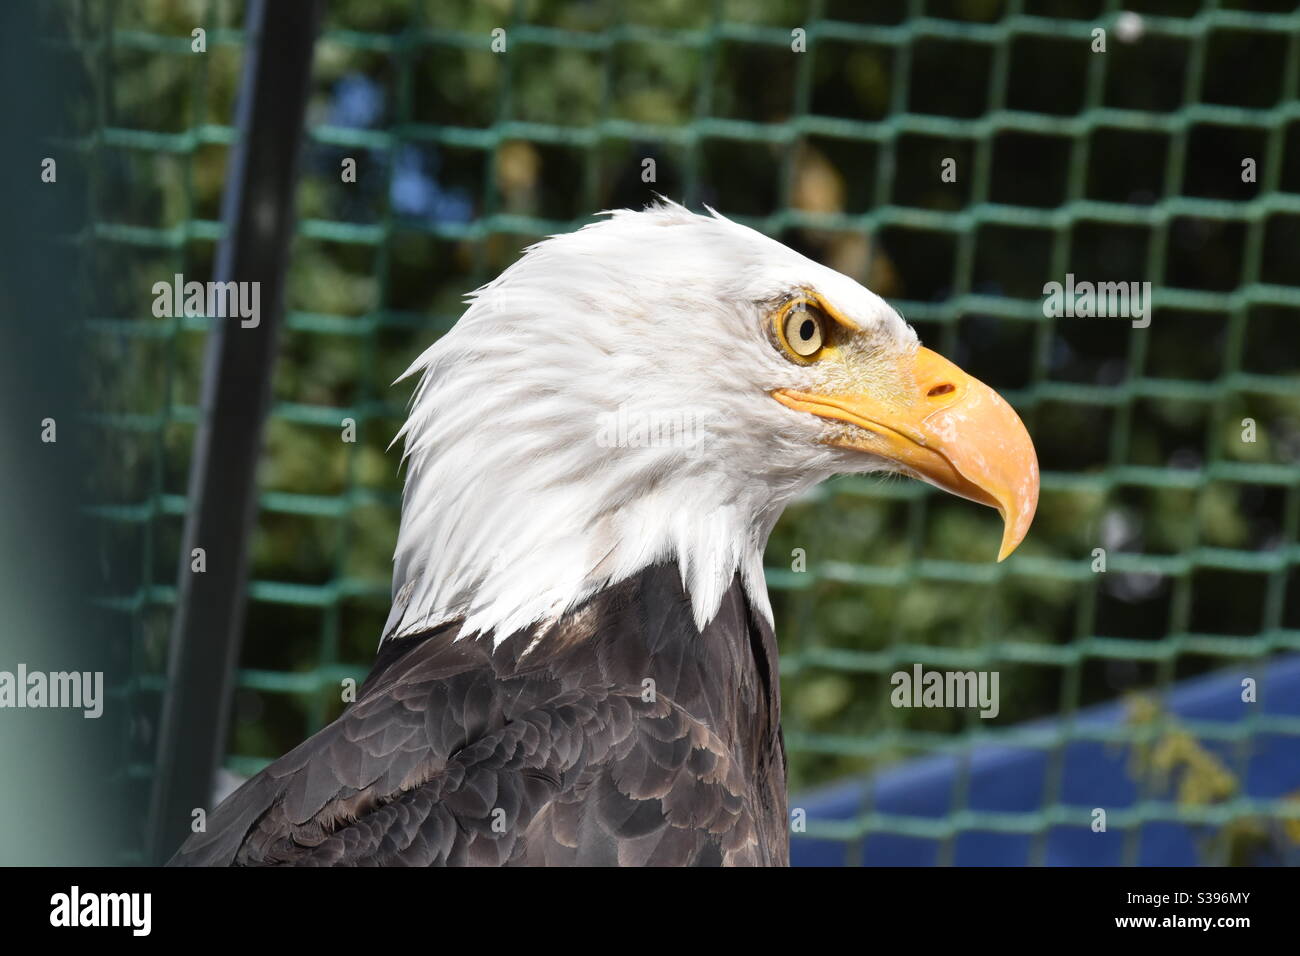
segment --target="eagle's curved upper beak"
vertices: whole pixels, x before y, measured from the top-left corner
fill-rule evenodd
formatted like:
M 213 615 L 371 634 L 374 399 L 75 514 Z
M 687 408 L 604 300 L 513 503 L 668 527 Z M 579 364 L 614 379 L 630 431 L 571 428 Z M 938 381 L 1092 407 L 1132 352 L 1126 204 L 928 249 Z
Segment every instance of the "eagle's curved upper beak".
M 1004 531 L 998 561 L 1010 555 L 1024 538 L 1035 514 L 1039 491 L 1039 470 L 1033 443 L 1017 414 L 995 391 L 933 351 L 919 347 L 911 368 L 903 370 L 898 384 L 872 393 L 817 394 L 780 388 L 772 396 L 789 408 L 857 426 L 837 433 L 827 440 L 836 446 L 866 451 L 897 463 L 901 470 L 949 492 L 998 509 L 1004 520 Z

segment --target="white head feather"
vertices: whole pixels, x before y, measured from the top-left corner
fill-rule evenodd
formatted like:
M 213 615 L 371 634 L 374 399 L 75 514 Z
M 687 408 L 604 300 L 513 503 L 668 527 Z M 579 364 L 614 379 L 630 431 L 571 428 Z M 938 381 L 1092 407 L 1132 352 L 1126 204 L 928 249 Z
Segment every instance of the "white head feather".
M 462 617 L 461 636 L 493 632 L 498 642 L 521 627 L 556 618 L 594 594 L 654 563 L 677 561 L 699 627 L 711 620 L 738 569 L 753 605 L 772 620 L 761 563 L 767 537 L 786 504 L 810 486 L 837 472 L 889 468 L 886 462 L 821 444 L 826 422 L 788 409 L 768 395 L 775 388 L 809 388 L 834 371 L 795 365 L 775 349 L 766 330 L 773 304 L 801 289 L 815 291 L 862 330 L 858 337 L 886 355 L 914 349 L 916 335 L 882 299 L 856 283 L 721 215 L 700 216 L 667 202 L 641 212 L 617 211 L 601 222 L 538 243 L 498 278 L 477 290 L 456 326 L 419 357 L 401 378 L 422 373 L 402 431 L 408 468 L 394 572 L 394 599 L 383 637 L 407 635 Z M 637 429 L 648 424 L 659 433 L 647 442 Z

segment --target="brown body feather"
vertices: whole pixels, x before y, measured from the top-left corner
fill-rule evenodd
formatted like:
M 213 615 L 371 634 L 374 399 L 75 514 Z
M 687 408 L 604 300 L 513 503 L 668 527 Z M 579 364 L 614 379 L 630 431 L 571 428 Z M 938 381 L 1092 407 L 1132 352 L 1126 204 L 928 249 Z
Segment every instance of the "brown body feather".
M 172 865 L 781 865 L 788 863 L 785 763 L 781 738 L 776 644 L 768 622 L 751 610 L 739 579 L 734 580 L 715 619 L 700 633 L 675 564 L 648 568 L 596 597 L 559 622 L 513 634 L 494 649 L 491 635 L 455 641 L 456 625 L 386 643 L 356 700 L 339 719 L 252 778 L 209 816 L 207 832 L 193 835 L 171 861 Z

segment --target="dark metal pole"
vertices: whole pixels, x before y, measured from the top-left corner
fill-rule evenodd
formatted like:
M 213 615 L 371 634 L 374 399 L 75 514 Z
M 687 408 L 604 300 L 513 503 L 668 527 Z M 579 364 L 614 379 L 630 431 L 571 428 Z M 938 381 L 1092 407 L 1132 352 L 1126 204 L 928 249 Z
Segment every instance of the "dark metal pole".
M 256 511 L 255 477 L 283 308 L 284 280 L 293 228 L 294 195 L 313 53 L 324 0 L 251 0 L 246 17 L 245 54 L 236 123 L 238 137 L 223 198 L 222 219 L 225 229 L 213 277 L 216 282 L 258 283 L 261 314 L 256 325 L 237 314 L 214 318 L 208 344 L 199 423 L 189 479 L 188 501 L 151 810 L 150 859 L 162 863 L 189 834 L 193 810 L 208 807 L 214 779 L 223 754 L 245 611 L 248 536 Z M 193 572 L 191 554 L 196 547 L 205 550 L 206 571 Z

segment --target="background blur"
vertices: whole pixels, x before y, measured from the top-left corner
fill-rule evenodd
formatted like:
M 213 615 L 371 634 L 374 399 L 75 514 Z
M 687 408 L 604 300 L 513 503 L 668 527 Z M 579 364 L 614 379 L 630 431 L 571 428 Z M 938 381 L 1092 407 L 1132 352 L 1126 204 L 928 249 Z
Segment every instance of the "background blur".
M 462 296 L 509 265 L 528 243 L 661 193 L 699 210 L 706 203 L 859 280 L 890 300 L 930 345 L 1003 393 L 1027 422 L 1044 472 L 1038 519 L 1016 556 L 997 566 L 998 515 L 910 482 L 840 478 L 787 511 L 766 552 L 780 644 L 793 806 L 809 810 L 795 860 L 825 863 L 1296 863 L 1300 852 L 1300 191 L 1300 14 L 1285 0 L 999 0 L 520 2 L 331 0 L 316 51 L 283 332 L 262 462 L 247 622 L 225 768 L 245 776 L 291 748 L 339 713 L 339 680 L 366 674 L 387 610 L 401 480 L 391 442 L 411 388 L 389 384 L 460 313 Z M 98 613 L 112 637 L 122 714 L 112 746 L 113 788 L 130 815 L 108 852 L 114 861 L 140 861 L 208 319 L 152 316 L 153 282 L 211 278 L 240 75 L 244 5 L 234 0 L 72 0 L 42 4 L 36 55 L 77 86 L 52 110 L 79 200 L 64 254 L 86 294 L 76 308 L 76 369 Z M 1001 713 L 892 708 L 890 674 L 923 666 L 1000 672 Z M 1073 272 L 1081 281 L 1151 281 L 1155 310 L 1148 329 L 1121 319 L 1044 317 L 1042 286 Z M 1245 677 L 1259 682 L 1259 703 L 1241 703 Z M 1108 832 L 1092 833 L 1093 807 L 1108 809 Z M 358 442 L 340 442 L 342 419 L 356 419 Z M 357 183 L 339 181 L 345 157 L 357 160 Z M 207 30 L 207 52 L 190 51 L 194 27 Z M 490 51 L 493 29 L 506 29 L 507 52 Z M 1106 52 L 1091 52 L 1095 27 L 1106 29 Z M 1255 160 L 1258 181 L 1242 182 L 1243 159 Z M 791 51 L 793 29 L 805 30 L 806 52 Z M 956 160 L 956 183 L 939 178 L 947 158 Z M 0 801 L 31 797 L 7 783 Z

